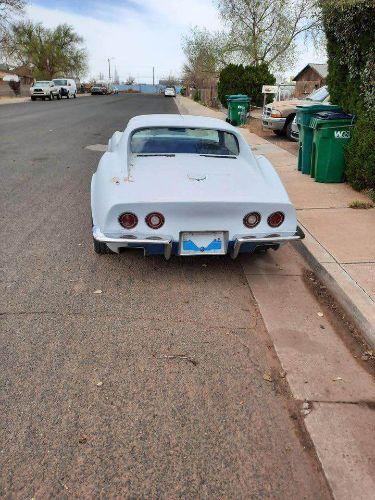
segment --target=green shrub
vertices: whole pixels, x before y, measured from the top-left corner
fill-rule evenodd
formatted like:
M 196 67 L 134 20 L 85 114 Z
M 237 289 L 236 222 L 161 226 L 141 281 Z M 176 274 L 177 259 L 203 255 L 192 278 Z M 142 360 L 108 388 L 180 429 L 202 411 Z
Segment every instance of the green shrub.
M 262 87 L 264 85 L 273 85 L 276 81 L 275 77 L 269 71 L 267 64 L 263 63 L 255 66 L 247 66 L 231 64 L 226 67 L 221 71 L 218 86 L 218 97 L 223 106 L 227 107 L 226 97 L 224 96 L 231 94 L 247 94 L 251 99 L 251 106 L 262 106 L 263 102 Z
M 199 89 L 195 89 L 197 90 L 194 90 L 193 95 L 193 99 L 195 102 L 199 102 L 201 99 L 201 95 Z
M 375 189 L 375 111 L 360 114 L 352 135 L 352 138 L 347 148 L 345 157 L 346 161 L 346 175 L 349 182 L 356 190 L 361 190 L 366 188 L 371 189 Z
M 375 5 L 373 0 L 321 0 L 325 30 L 327 38 L 328 68 L 328 85 L 332 103 L 340 105 L 345 111 L 355 114 L 357 118 L 350 143 L 347 147 L 345 157 L 346 161 L 345 170 L 348 181 L 356 189 L 375 188 L 375 154 L 374 150 L 375 136 Z

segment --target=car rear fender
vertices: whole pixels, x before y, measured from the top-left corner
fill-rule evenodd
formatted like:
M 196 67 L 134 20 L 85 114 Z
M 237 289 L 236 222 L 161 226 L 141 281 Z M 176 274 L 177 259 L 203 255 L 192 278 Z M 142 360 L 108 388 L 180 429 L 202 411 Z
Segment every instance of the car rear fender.
M 281 180 L 277 172 L 269 160 L 265 157 L 259 154 L 256 158 L 259 166 L 267 179 L 267 182 L 271 184 L 274 188 L 287 202 L 291 203 L 289 197 Z

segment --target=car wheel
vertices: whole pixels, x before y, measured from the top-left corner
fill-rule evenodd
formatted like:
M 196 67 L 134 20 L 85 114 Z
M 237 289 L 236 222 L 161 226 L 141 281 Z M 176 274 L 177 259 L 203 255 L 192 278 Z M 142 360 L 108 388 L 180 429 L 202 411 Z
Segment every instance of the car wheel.
M 97 254 L 102 255 L 107 254 L 111 254 L 113 253 L 104 242 L 100 242 L 96 240 L 93 237 L 93 242 L 94 250 Z
M 70 99 L 70 94 L 68 92 L 66 97 L 68 98 L 66 99 Z
M 280 137 L 281 137 L 285 134 L 284 129 L 280 129 L 282 130 L 273 130 L 274 134 Z
M 42 100 L 45 101 L 45 97 L 42 97 Z
M 31 100 L 34 101 L 37 99 L 35 97 L 31 97 Z
M 289 118 L 285 126 L 285 133 L 286 137 L 290 140 L 294 140 L 291 134 L 292 134 L 292 124 L 294 117 L 294 115 L 292 115 L 291 118 Z
M 74 98 L 78 97 L 76 95 L 76 91 L 73 96 Z
M 58 101 L 59 100 L 61 99 L 61 96 L 59 92 L 56 97 Z

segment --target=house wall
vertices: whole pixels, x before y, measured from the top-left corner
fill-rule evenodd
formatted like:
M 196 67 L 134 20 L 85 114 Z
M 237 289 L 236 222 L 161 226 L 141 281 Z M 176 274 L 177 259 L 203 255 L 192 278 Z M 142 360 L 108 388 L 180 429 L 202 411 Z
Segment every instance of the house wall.
M 298 79 L 295 80 L 296 84 L 294 95 L 297 98 L 301 98 L 305 97 L 312 92 L 322 86 L 326 84 L 326 79 L 321 77 L 313 68 L 309 67 L 299 75 Z

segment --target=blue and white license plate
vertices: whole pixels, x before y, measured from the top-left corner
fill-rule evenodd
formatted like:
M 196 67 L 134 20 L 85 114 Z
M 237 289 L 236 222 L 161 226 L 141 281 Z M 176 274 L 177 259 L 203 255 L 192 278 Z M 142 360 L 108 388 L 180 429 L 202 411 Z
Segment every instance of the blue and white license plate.
M 225 254 L 227 250 L 226 238 L 223 231 L 216 231 L 214 232 L 182 232 L 180 236 L 180 255 L 204 255 Z

